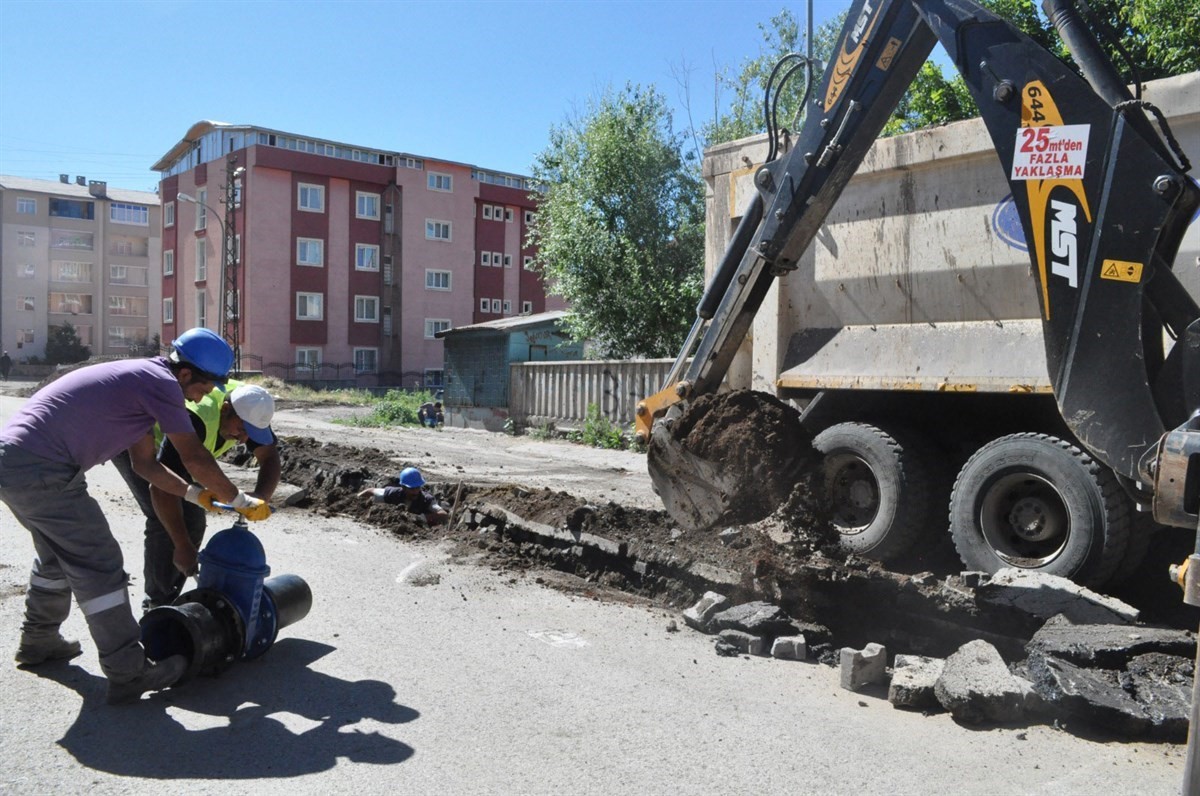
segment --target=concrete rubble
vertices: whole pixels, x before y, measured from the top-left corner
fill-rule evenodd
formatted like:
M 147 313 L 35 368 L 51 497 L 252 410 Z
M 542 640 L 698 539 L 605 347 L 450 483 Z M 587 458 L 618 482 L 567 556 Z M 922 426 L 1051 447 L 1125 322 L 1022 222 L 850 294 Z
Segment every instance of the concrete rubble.
M 1186 734 L 1195 643 L 1194 633 L 1137 626 L 1136 609 L 1062 578 L 1006 569 L 993 575 L 964 573 L 939 580 L 923 574 L 906 576 L 877 571 L 867 564 L 815 560 L 794 573 L 740 572 L 676 556 L 671 550 L 635 547 L 581 531 L 589 506 L 559 528 L 531 522 L 495 505 L 477 504 L 462 517 L 470 527 L 526 547 L 533 546 L 561 568 L 581 572 L 616 572 L 645 584 L 677 583 L 687 592 L 704 595 L 681 613 L 688 627 L 714 636 L 718 655 L 768 655 L 785 660 L 814 660 L 838 666 L 848 651 L 843 686 L 856 689 L 887 681 L 888 699 L 896 708 L 948 712 L 967 725 L 1041 721 L 1090 727 L 1122 736 L 1182 740 Z M 856 651 L 836 646 L 836 635 L 850 627 L 860 636 L 878 629 L 883 636 Z M 773 601 L 781 598 L 804 609 L 804 619 L 794 618 Z M 886 647 L 898 651 L 888 678 Z M 928 654 L 930 647 L 948 644 L 945 653 Z M 878 609 L 862 612 L 863 600 Z

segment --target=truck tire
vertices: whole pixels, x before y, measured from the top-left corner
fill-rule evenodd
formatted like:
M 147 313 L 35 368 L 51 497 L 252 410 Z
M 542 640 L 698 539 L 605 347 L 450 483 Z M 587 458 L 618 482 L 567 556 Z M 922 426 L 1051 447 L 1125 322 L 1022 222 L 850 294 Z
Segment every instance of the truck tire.
M 1132 520 L 1129 500 L 1113 473 L 1070 442 L 1045 434 L 1023 433 L 1002 437 L 983 446 L 966 462 L 955 482 L 950 501 L 950 531 L 960 558 L 969 570 L 993 573 L 1003 568 L 1014 567 L 1063 576 L 1090 587 L 1102 586 L 1115 573 L 1126 548 Z
M 816 435 L 812 446 L 823 455 L 822 467 L 824 484 L 831 511 L 831 522 L 839 533 L 842 549 L 882 561 L 894 560 L 909 550 L 917 539 L 931 529 L 931 520 L 945 510 L 932 511 L 931 501 L 933 472 L 931 452 L 912 434 L 898 429 L 892 433 L 868 424 L 848 422 L 832 426 Z

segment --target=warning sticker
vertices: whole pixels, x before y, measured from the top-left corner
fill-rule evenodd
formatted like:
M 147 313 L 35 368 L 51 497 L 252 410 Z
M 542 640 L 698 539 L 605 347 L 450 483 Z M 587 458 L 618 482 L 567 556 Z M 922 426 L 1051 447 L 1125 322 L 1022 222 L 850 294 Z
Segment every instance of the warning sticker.
M 1143 270 L 1143 264 L 1135 262 L 1105 259 L 1102 264 L 1100 275 L 1102 279 L 1106 279 L 1134 283 L 1140 282 Z
M 1038 127 L 1024 127 L 1017 129 L 1011 179 L 1016 180 L 1041 180 L 1082 179 L 1084 175 L 1090 125 L 1059 125 Z

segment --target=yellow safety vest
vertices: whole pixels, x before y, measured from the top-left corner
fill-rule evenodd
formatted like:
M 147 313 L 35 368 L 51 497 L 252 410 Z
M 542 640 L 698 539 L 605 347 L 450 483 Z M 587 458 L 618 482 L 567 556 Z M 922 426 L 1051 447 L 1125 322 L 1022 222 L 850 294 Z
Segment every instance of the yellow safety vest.
M 186 408 L 202 420 L 205 432 L 202 442 L 204 447 L 216 457 L 238 444 L 237 440 L 224 440 L 219 438 L 221 410 L 228 394 L 243 384 L 231 379 L 226 382 L 226 391 L 215 388 L 198 402 L 185 401 Z M 155 448 L 160 448 L 164 436 L 159 425 L 154 424 Z

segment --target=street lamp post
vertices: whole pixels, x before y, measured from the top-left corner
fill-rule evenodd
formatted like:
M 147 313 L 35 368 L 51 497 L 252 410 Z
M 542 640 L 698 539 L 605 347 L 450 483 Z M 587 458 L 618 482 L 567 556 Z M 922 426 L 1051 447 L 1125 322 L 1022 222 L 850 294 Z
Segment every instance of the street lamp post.
M 219 304 L 222 315 L 222 333 L 234 353 L 234 372 L 241 372 L 240 335 L 239 250 L 236 231 L 236 208 L 239 203 L 240 178 L 245 172 L 244 167 L 236 167 L 236 156 L 231 155 L 227 160 L 226 181 L 222 202 L 225 206 L 225 216 L 224 221 L 213 207 L 185 193 L 177 193 L 178 200 L 203 206 L 216 217 L 222 233 L 222 269 L 221 292 Z

